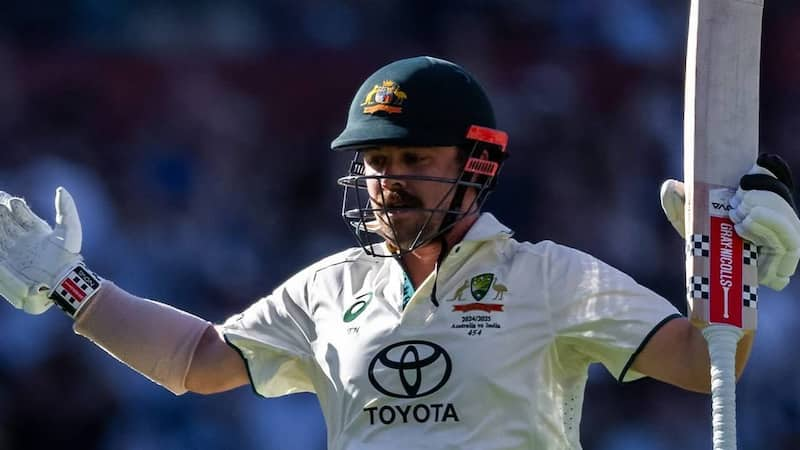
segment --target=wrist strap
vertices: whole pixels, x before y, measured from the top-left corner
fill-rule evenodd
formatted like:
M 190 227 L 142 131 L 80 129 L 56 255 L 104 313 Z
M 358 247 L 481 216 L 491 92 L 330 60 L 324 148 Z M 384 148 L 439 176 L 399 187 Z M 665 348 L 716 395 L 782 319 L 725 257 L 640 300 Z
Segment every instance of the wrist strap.
M 85 265 L 81 262 L 69 269 L 60 279 L 56 286 L 52 289 L 49 298 L 68 315 L 73 318 L 77 315 L 78 311 L 86 304 L 88 300 L 100 287 L 100 278 L 95 274 L 89 271 Z

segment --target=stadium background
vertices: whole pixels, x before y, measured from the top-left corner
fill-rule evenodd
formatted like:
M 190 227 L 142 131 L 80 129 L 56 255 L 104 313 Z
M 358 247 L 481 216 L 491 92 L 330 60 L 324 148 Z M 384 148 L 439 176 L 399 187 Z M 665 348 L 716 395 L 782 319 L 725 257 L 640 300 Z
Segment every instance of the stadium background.
M 682 87 L 688 2 L 630 0 L 482 1 L 177 1 L 169 3 L 125 0 L 33 1 L 4 3 L 0 19 L 0 188 L 24 196 L 51 221 L 53 189 L 63 183 L 76 197 L 84 226 L 84 255 L 92 268 L 139 295 L 162 299 L 216 322 L 239 311 L 304 265 L 353 243 L 339 216 L 340 194 L 334 180 L 346 170 L 347 160 L 328 151 L 329 142 L 343 126 L 351 96 L 364 77 L 390 60 L 424 53 L 460 62 L 481 79 L 493 100 L 501 127 L 509 132 L 512 157 L 488 206 L 524 240 L 550 239 L 588 251 L 627 272 L 683 308 L 682 243 L 661 214 L 657 189 L 662 178 L 681 176 Z M 258 399 L 248 387 L 209 398 L 190 394 L 176 399 L 72 333 L 69 321 L 55 308 L 41 317 L 26 316 L 0 304 L 0 449 L 70 448 L 127 450 L 166 449 L 324 449 L 324 427 L 315 397 L 306 394 L 271 400 Z M 646 380 L 621 387 L 600 366 L 592 370 L 581 431 L 586 450 L 710 448 L 709 402 L 705 397 Z M 740 449 L 800 448 L 800 381 L 796 356 L 799 280 L 781 294 L 762 291 L 761 326 L 751 363 L 739 387 Z M 766 0 L 762 88 L 762 150 L 781 153 L 797 170 L 800 166 L 796 133 L 800 130 L 800 4 L 787 0 Z

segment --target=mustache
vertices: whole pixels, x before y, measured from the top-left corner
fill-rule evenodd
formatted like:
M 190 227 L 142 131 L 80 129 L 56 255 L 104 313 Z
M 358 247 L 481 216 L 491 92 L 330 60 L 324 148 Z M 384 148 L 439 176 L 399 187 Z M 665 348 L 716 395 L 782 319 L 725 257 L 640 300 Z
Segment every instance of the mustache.
M 384 192 L 376 199 L 374 199 L 377 205 L 385 208 L 420 208 L 423 206 L 422 201 L 418 198 L 405 191 L 393 190 L 392 191 Z

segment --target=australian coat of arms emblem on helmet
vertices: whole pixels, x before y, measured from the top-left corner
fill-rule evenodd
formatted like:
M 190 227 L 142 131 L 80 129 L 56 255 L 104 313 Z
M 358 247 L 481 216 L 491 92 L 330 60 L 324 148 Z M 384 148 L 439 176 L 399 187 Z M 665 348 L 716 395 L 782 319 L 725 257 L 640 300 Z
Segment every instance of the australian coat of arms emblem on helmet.
M 391 80 L 384 80 L 381 85 L 375 85 L 367 94 L 362 105 L 364 114 L 373 114 L 379 111 L 398 114 L 403 112 L 402 104 L 407 98 L 407 94 L 401 90 L 399 84 Z

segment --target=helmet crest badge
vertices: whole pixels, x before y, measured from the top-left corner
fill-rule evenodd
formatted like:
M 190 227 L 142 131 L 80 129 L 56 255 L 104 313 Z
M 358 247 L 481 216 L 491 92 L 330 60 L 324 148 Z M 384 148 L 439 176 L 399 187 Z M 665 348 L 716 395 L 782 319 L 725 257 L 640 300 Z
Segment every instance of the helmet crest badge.
M 383 111 L 391 114 L 393 113 L 398 114 L 403 112 L 402 104 L 407 98 L 407 94 L 401 90 L 399 84 L 391 80 L 384 80 L 381 85 L 375 85 L 367 94 L 364 101 L 361 105 L 363 108 L 363 114 L 373 114 L 379 111 Z

